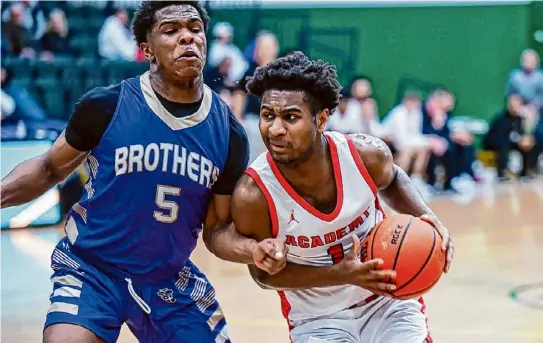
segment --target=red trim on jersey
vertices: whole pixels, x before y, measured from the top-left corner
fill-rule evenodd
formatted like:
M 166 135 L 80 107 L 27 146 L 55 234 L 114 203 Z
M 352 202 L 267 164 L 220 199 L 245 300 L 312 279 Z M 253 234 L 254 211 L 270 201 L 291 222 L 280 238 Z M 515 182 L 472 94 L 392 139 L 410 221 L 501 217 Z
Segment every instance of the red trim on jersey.
M 264 195 L 266 199 L 268 205 L 271 222 L 272 227 L 271 228 L 273 237 L 277 237 L 279 231 L 279 227 L 278 218 L 276 207 L 272 197 L 264 183 L 256 171 L 252 168 L 248 168 L 245 172 L 247 174 L 254 180 Z
M 381 204 L 380 203 L 379 199 L 376 195 L 375 200 L 375 204 L 376 210 L 380 211 L 382 213 L 383 217 L 384 220 L 387 217 L 386 214 L 382 208 Z
M 336 144 L 333 139 L 326 135 L 326 137 L 330 147 L 330 152 L 336 186 L 337 199 L 334 211 L 328 214 L 323 213 L 316 209 L 299 195 L 285 178 L 282 174 L 269 152 L 267 154 L 267 160 L 271 168 L 273 173 L 283 188 L 290 196 L 294 200 L 308 212 L 314 216 L 324 221 L 330 222 L 337 218 L 342 208 L 344 196 L 342 174 Z
M 433 340 L 431 336 L 430 337 L 430 332 L 428 326 L 428 318 L 426 315 L 426 306 L 422 297 L 421 296 L 418 300 L 421 305 L 422 305 L 421 310 L 421 312 L 425 315 L 426 319 L 426 325 L 428 333 L 426 340 L 427 343 L 433 343 Z
M 277 291 L 281 301 L 281 310 L 283 315 L 287 322 L 289 330 L 289 333 L 294 327 L 290 322 L 289 318 L 289 314 L 291 310 L 291 305 L 287 299 L 285 294 L 284 291 Z
M 348 140 L 349 149 L 354 160 L 357 166 L 359 171 L 371 189 L 375 196 L 377 195 L 377 188 L 367 169 L 362 161 L 354 143 L 351 138 L 346 135 L 345 134 L 345 138 Z

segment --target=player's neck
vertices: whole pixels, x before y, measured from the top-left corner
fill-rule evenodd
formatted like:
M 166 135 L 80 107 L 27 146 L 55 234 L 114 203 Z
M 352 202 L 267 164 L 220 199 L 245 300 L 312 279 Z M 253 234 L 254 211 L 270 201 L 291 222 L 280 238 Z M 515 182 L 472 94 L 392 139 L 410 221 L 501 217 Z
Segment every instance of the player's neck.
M 301 162 L 290 164 L 277 164 L 283 176 L 293 185 L 295 189 L 305 193 L 305 190 L 309 191 L 312 190 L 333 178 L 333 172 L 332 163 L 329 150 L 329 146 L 325 137 L 322 134 L 320 139 L 316 141 L 309 155 L 299 161 Z
M 203 78 L 201 75 L 195 79 L 183 81 L 184 80 L 169 80 L 161 75 L 157 72 L 150 72 L 150 80 L 152 88 L 164 98 L 170 101 L 180 103 L 193 103 L 199 101 L 203 95 Z

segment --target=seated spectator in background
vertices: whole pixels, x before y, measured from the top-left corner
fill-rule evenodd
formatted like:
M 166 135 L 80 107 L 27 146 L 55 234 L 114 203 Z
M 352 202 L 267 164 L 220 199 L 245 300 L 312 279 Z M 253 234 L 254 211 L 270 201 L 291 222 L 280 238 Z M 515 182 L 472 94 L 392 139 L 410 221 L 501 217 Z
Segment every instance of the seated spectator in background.
M 427 180 L 430 185 L 435 185 L 436 181 L 436 169 L 440 160 L 445 168 L 446 175 L 443 186 L 445 190 L 454 190 L 460 192 L 474 191 L 475 184 L 473 177 L 473 164 L 475 161 L 475 150 L 473 146 L 473 135 L 469 132 L 460 130 L 451 132 L 449 128 L 449 113 L 454 107 L 455 100 L 453 95 L 447 91 L 438 89 L 432 93 L 422 108 L 423 118 L 423 133 L 426 135 L 431 135 L 430 141 L 430 146 L 431 154 L 429 159 L 427 168 L 428 176 Z
M 224 60 L 224 58 L 229 57 L 232 62 L 228 77 L 231 82 L 239 81 L 246 71 L 249 65 L 248 64 L 240 49 L 232 43 L 234 31 L 231 24 L 224 22 L 220 22 L 215 25 L 213 29 L 213 35 L 215 36 L 215 40 L 211 43 L 207 59 L 207 63 L 212 67 L 218 66 L 220 62 Z
M 266 150 L 265 146 L 262 140 L 258 125 L 260 116 L 260 100 L 256 97 L 252 95 L 248 95 L 245 88 L 246 82 L 246 78 L 253 75 L 257 67 L 263 66 L 276 59 L 279 52 L 279 45 L 276 37 L 271 33 L 266 32 L 261 34 L 257 37 L 254 53 L 253 60 L 244 75 L 239 82 L 237 88 L 234 92 L 232 102 L 232 110 L 245 129 L 247 134 L 250 145 L 250 162 Z
M 26 89 L 12 83 L 12 75 L 5 69 L 1 67 L 0 74 L 2 97 L 2 103 L 5 98 L 14 105 L 11 109 L 2 107 L 2 125 L 9 123 L 16 123 L 21 120 L 27 123 L 34 121 L 41 121 L 47 118 L 44 111 L 31 96 Z
M 361 103 L 365 100 L 372 98 L 373 94 L 373 90 L 371 82 L 366 76 L 360 76 L 355 78 L 351 85 L 351 92 L 352 98 L 356 100 Z
M 26 58 L 31 58 L 35 57 L 35 51 L 34 47 L 35 43 L 33 32 L 27 27 L 24 24 L 24 5 L 21 3 L 15 3 L 5 12 L 3 18 L 7 12 L 7 16 L 2 23 L 2 39 L 6 41 L 5 47 L 9 54 Z
M 337 108 L 333 115 L 329 117 L 326 129 L 331 131 L 335 131 L 347 134 L 352 133 L 362 133 L 364 130 L 361 108 L 357 101 L 352 99 L 348 91 L 343 88 L 341 92 L 342 97 L 341 97 Z
M 99 33 L 98 40 L 98 49 L 100 56 L 107 59 L 116 60 L 135 61 L 139 49 L 136 44 L 130 31 L 127 26 L 128 20 L 128 14 L 125 9 L 116 9 L 116 13 L 106 19 Z
M 423 133 L 423 115 L 421 109 L 421 104 L 420 97 L 416 94 L 406 93 L 403 98 L 402 103 L 393 108 L 386 117 L 383 124 L 392 137 L 396 151 L 395 163 L 407 173 L 411 172 L 411 178 L 421 193 L 428 191 L 428 186 L 422 177 L 426 174 L 426 170 L 430 153 L 430 143 L 433 138 L 432 136 L 425 136 Z
M 360 132 L 368 134 L 380 138 L 385 141 L 393 153 L 395 151 L 391 137 L 382 125 L 379 119 L 378 108 L 377 102 L 373 96 L 373 88 L 370 79 L 364 76 L 360 76 L 355 78 L 350 87 L 352 98 L 349 105 L 359 107 L 358 111 L 360 112 L 362 120 L 362 129 Z
M 525 102 L 524 106 L 526 111 L 537 112 L 543 107 L 543 71 L 539 67 L 539 56 L 535 50 L 527 49 L 523 51 L 521 58 L 521 68 L 512 71 L 508 79 L 506 86 L 506 98 L 511 94 L 518 94 L 523 98 Z
M 13 98 L 2 89 L 0 89 L 0 99 L 1 119 L 2 121 L 6 118 L 12 115 L 15 110 L 15 102 Z
M 42 58 L 46 60 L 53 60 L 55 55 L 70 55 L 70 50 L 68 36 L 68 24 L 64 12 L 59 9 L 54 9 L 50 14 L 45 33 L 41 39 Z
M 496 115 L 492 123 L 488 132 L 483 141 L 483 145 L 485 149 L 495 151 L 496 155 L 497 169 L 498 179 L 501 181 L 506 180 L 505 172 L 507 168 L 510 150 L 515 150 L 521 153 L 523 159 L 522 168 L 520 175 L 522 178 L 528 176 L 530 170 L 535 169 L 537 162 L 537 156 L 540 151 L 539 147 L 543 142 L 543 121 L 540 116 L 533 118 L 527 118 L 524 109 L 524 98 L 519 94 L 512 93 L 507 99 L 507 107 Z
M 33 41 L 39 41 L 44 33 L 46 26 L 46 21 L 44 13 L 40 6 L 40 2 L 35 0 L 22 0 L 20 1 L 3 1 L 2 6 L 4 10 L 2 14 L 2 22 L 8 22 L 13 15 L 12 12 L 12 7 L 17 7 L 16 10 L 20 19 L 20 24 L 29 34 L 29 38 Z
M 389 133 L 380 121 L 378 114 L 377 108 L 377 104 L 374 98 L 368 98 L 360 103 L 361 116 L 362 120 L 362 126 L 363 128 L 361 132 L 367 134 L 380 138 L 384 141 L 390 146 L 392 143 L 392 139 Z
M 219 64 L 218 66 L 212 67 L 207 67 L 204 71 L 204 79 L 206 84 L 213 90 L 218 93 L 222 100 L 224 101 L 231 107 L 232 103 L 231 94 L 231 89 L 236 85 L 229 81 L 227 77 L 232 64 L 231 58 L 225 57 Z

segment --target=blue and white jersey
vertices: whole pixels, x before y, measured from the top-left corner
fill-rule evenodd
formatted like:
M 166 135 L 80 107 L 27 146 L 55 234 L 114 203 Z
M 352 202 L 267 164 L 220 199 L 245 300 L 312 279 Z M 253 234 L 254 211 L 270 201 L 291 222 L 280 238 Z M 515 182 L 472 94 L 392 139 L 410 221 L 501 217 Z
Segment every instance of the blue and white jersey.
M 90 262 L 116 275 L 137 279 L 154 280 L 170 277 L 180 271 L 187 261 L 196 245 L 206 215 L 207 205 L 213 193 L 212 187 L 224 170 L 229 155 L 230 123 L 231 112 L 218 95 L 205 86 L 201 103 L 196 112 L 184 117 L 176 117 L 167 110 L 151 87 L 148 72 L 138 77 L 122 81 L 115 111 L 98 144 L 91 150 L 87 161 L 91 172 L 82 199 L 70 210 L 65 229 L 73 251 Z

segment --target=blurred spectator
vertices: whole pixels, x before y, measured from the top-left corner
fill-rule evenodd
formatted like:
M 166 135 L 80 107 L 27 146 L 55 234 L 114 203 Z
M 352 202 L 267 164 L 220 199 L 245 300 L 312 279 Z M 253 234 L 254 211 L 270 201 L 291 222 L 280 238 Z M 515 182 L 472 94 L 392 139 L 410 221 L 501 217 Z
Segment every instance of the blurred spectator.
M 362 133 L 364 130 L 361 112 L 361 107 L 356 100 L 353 100 L 350 96 L 349 92 L 343 89 L 339 104 L 334 113 L 329 118 L 327 125 L 327 130 L 335 131 L 348 134 L 349 133 Z
M 446 173 L 443 186 L 445 190 L 453 190 L 461 192 L 470 192 L 474 190 L 475 184 L 473 177 L 473 164 L 475 161 L 475 150 L 473 146 L 473 137 L 471 133 L 466 131 L 457 131 L 451 132 L 449 128 L 449 113 L 454 107 L 455 98 L 450 92 L 443 90 L 436 90 L 430 96 L 422 108 L 423 116 L 423 134 L 430 135 L 429 146 L 432 153 L 428 162 L 428 182 L 431 186 L 436 184 L 436 172 L 439 160 L 443 165 Z
M 127 26 L 128 20 L 128 14 L 125 9 L 116 9 L 116 13 L 106 19 L 99 33 L 98 40 L 98 50 L 101 57 L 112 60 L 118 60 L 135 61 L 136 59 L 138 49 L 131 33 Z
M 360 76 L 360 77 L 355 78 L 351 85 L 351 93 L 353 98 L 361 102 L 373 96 L 373 90 L 371 82 L 367 77 Z
M 24 13 L 25 6 L 21 3 L 15 3 L 4 12 L 4 16 L 7 14 L 6 20 L 2 22 L 2 40 L 6 39 L 6 50 L 11 54 L 23 57 L 32 58 L 36 55 L 33 46 L 35 42 L 34 36 L 31 30 L 24 25 Z
M 216 66 L 212 67 L 208 67 L 205 71 L 205 83 L 212 89 L 217 92 L 229 86 L 234 85 L 228 81 L 227 77 L 230 69 L 232 65 L 232 60 L 230 57 L 226 57 Z
M 539 67 L 539 56 L 535 50 L 527 49 L 523 51 L 521 58 L 521 68 L 512 71 L 508 79 L 506 86 L 506 96 L 513 94 L 518 94 L 525 99 L 525 105 L 529 111 L 536 112 L 543 106 L 543 73 Z
M 236 85 L 228 80 L 227 76 L 232 64 L 232 61 L 230 57 L 225 57 L 219 64 L 218 66 L 212 67 L 207 67 L 204 71 L 204 79 L 206 84 L 213 90 L 218 93 L 222 100 L 226 102 L 231 108 L 232 104 L 232 90 Z
M 497 114 L 492 123 L 489 131 L 485 137 L 483 143 L 484 148 L 496 152 L 497 170 L 499 180 L 505 180 L 505 172 L 507 168 L 510 150 L 517 150 L 522 156 L 523 161 L 520 176 L 524 177 L 528 176 L 528 172 L 536 168 L 538 152 L 540 153 L 539 147 L 543 144 L 543 120 L 538 116 L 534 118 L 530 118 L 523 113 L 524 99 L 520 94 L 513 93 L 508 96 L 506 108 Z
M 264 33 L 257 37 L 253 61 L 240 81 L 238 87 L 234 93 L 233 97 L 232 108 L 233 112 L 243 125 L 247 133 L 251 148 L 250 162 L 266 149 L 262 141 L 258 125 L 260 114 L 260 101 L 257 97 L 247 94 L 245 88 L 246 82 L 246 78 L 253 75 L 257 67 L 262 66 L 276 59 L 279 51 L 279 45 L 275 36 L 270 33 Z
M 411 171 L 411 176 L 416 185 L 419 189 L 428 187 L 422 177 L 425 175 L 430 151 L 429 147 L 431 138 L 423 135 L 423 117 L 420 98 L 417 94 L 408 94 L 404 96 L 402 103 L 393 108 L 385 118 L 384 124 L 392 136 L 392 140 L 397 151 L 396 160 L 397 165 L 408 173 Z
M 368 98 L 361 102 L 360 105 L 362 124 L 363 128 L 361 132 L 383 139 L 388 145 L 392 144 L 392 138 L 389 133 L 386 129 L 381 123 L 379 119 L 377 108 L 377 104 L 374 98 Z
M 232 43 L 233 37 L 233 28 L 231 24 L 224 22 L 220 22 L 215 25 L 213 29 L 213 34 L 216 39 L 211 43 L 208 55 L 208 62 L 211 67 L 217 67 L 227 56 L 232 60 L 231 67 L 229 71 L 228 78 L 233 82 L 239 81 L 246 71 L 248 67 L 248 64 L 239 48 Z
M 41 39 L 42 57 L 48 60 L 52 60 L 55 55 L 68 55 L 70 52 L 68 36 L 68 24 L 64 12 L 59 9 L 54 9 L 50 14 L 45 33 Z
M 373 97 L 373 90 L 371 82 L 367 77 L 362 76 L 355 78 L 351 85 L 351 94 L 352 98 L 349 105 L 356 108 L 359 113 L 359 117 L 362 122 L 362 128 L 359 132 L 368 134 L 382 139 L 391 147 L 393 147 L 391 137 L 382 125 L 379 119 L 377 102 Z
M 16 85 L 11 82 L 13 78 L 11 74 L 5 69 L 1 68 L 0 73 L 2 96 L 2 103 L 6 97 L 14 106 L 11 109 L 2 107 L 2 124 L 9 123 L 14 123 L 21 120 L 26 122 L 33 121 L 40 121 L 45 119 L 46 115 L 42 108 L 35 101 L 25 88 Z
M 1 89 L 0 92 L 0 99 L 1 115 L 1 119 L 3 120 L 7 117 L 11 116 L 13 113 L 15 109 L 15 102 L 14 100 L 9 94 L 5 93 L 3 89 Z
M 45 31 L 46 25 L 46 21 L 45 16 L 42 10 L 39 6 L 39 1 L 31 0 L 23 0 L 16 2 L 9 2 L 3 1 L 2 4 L 5 9 L 6 4 L 11 4 L 2 14 L 2 21 L 5 22 L 9 21 L 13 16 L 13 7 L 16 7 L 17 16 L 21 18 L 18 19 L 19 24 L 29 33 L 29 40 L 37 41 L 41 38 Z

